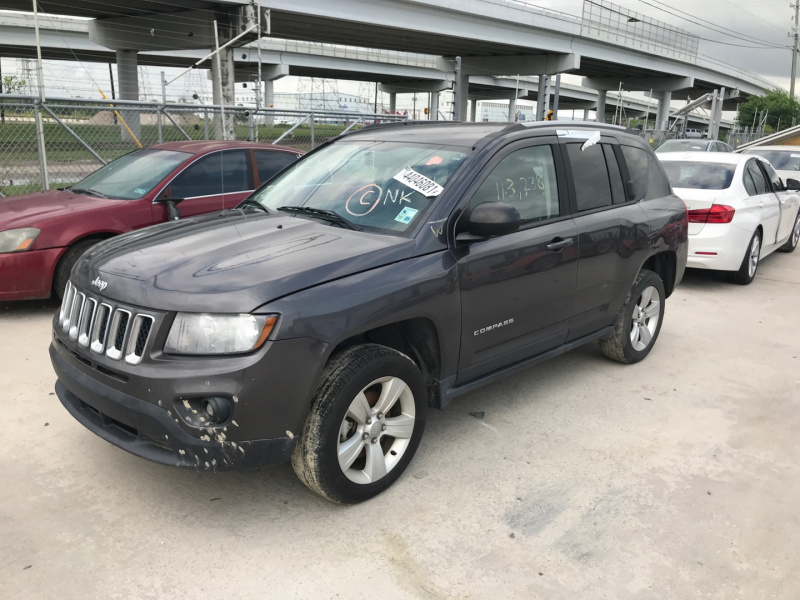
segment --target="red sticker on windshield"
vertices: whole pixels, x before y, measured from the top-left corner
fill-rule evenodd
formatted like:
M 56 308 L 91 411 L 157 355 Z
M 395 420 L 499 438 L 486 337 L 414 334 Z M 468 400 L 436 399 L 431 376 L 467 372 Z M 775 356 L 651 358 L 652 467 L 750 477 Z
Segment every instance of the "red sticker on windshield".
M 436 165 L 441 164 L 443 159 L 442 158 L 438 156 L 433 156 L 435 157 L 430 158 L 426 164 L 426 165 L 430 166 L 431 165 Z

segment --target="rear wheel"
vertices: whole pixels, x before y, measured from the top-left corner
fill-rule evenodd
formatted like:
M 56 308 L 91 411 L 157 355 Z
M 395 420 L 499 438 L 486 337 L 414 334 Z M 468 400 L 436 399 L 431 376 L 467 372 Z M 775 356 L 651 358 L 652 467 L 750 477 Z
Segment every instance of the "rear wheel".
M 405 355 L 384 346 L 368 344 L 349 349 L 333 358 L 326 368 L 301 436 L 292 455 L 292 466 L 303 483 L 322 496 L 338 503 L 354 503 L 366 500 L 382 492 L 398 479 L 411 460 L 421 439 L 426 418 L 427 396 L 423 378 L 415 363 Z
M 666 297 L 662 280 L 656 273 L 643 269 L 638 275 L 617 317 L 614 333 L 608 338 L 600 340 L 600 349 L 608 358 L 629 364 L 637 362 L 648 356 L 659 334 L 663 317 Z
M 779 248 L 779 251 L 789 253 L 793 252 L 797 246 L 798 242 L 800 239 L 800 210 L 799 210 L 794 223 L 793 229 L 789 238 L 786 243 Z
M 755 277 L 760 262 L 761 234 L 759 230 L 756 231 L 751 239 L 739 270 L 728 275 L 730 281 L 742 285 L 747 285 L 751 283 Z
M 53 293 L 61 300 L 62 298 L 73 267 L 81 256 L 92 246 L 102 240 L 92 239 L 94 240 L 84 240 L 77 242 L 67 249 L 67 250 L 62 256 L 56 268 L 53 280 Z

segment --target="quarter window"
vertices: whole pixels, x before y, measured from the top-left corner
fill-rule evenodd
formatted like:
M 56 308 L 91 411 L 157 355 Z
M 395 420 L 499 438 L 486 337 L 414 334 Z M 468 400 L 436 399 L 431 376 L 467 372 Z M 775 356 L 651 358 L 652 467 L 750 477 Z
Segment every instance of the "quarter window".
M 552 147 L 548 145 L 541 145 L 518 150 L 505 157 L 490 173 L 472 197 L 470 203 L 471 208 L 486 202 L 502 202 L 514 206 L 518 211 L 523 222 L 538 221 L 559 216 L 560 212 L 555 168 Z
M 622 145 L 622 152 L 627 165 L 630 178 L 633 188 L 634 200 L 638 201 L 646 196 L 648 185 L 648 178 L 649 164 L 647 152 L 643 149 L 632 146 Z

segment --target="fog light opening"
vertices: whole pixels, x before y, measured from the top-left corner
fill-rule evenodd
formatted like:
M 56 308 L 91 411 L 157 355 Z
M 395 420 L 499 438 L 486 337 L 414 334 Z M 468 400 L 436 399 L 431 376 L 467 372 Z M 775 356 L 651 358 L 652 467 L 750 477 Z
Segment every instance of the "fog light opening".
M 227 421 L 231 414 L 231 407 L 230 402 L 228 399 L 221 397 L 207 397 L 202 400 L 202 407 L 206 418 L 213 423 L 221 423 Z

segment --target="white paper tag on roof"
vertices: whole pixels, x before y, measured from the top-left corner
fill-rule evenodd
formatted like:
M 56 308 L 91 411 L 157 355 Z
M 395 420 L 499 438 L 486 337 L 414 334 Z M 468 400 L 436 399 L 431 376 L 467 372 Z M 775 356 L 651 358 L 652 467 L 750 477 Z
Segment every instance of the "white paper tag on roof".
M 427 197 L 434 197 L 439 195 L 444 188 L 431 179 L 407 167 L 393 177 L 394 179 Z

